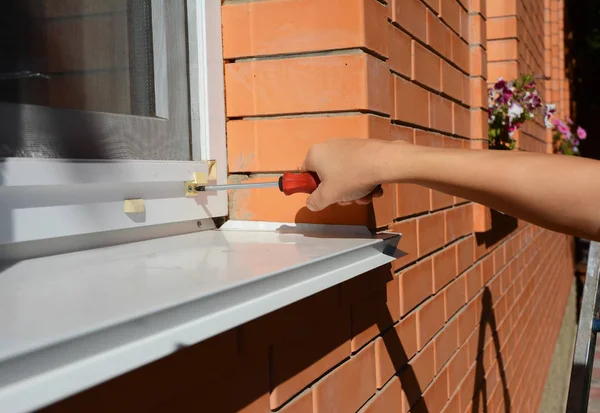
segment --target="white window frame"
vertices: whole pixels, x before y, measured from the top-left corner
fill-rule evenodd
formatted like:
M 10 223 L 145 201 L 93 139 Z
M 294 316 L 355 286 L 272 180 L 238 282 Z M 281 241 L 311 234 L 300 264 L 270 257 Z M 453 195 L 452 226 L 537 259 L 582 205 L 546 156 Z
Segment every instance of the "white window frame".
M 187 0 L 188 47 L 192 152 L 192 161 L 146 161 L 142 160 L 80 161 L 63 159 L 9 158 L 0 159 L 0 258 L 13 255 L 14 249 L 5 247 L 16 244 L 28 246 L 20 249 L 19 258 L 47 254 L 49 240 L 81 235 L 98 236 L 97 245 L 106 245 L 108 240 L 135 240 L 141 228 L 153 228 L 151 237 L 174 234 L 171 225 L 188 222 L 198 229 L 197 221 L 226 216 L 228 212 L 227 192 L 204 193 L 194 198 L 185 197 L 184 182 L 193 180 L 195 173 L 208 174 L 210 165 L 216 165 L 216 183 L 225 183 L 227 179 L 223 61 L 222 55 L 221 2 L 206 0 Z M 144 199 L 144 213 L 125 214 L 124 205 L 128 199 Z M 191 226 L 179 227 L 176 232 L 188 232 Z M 120 237 L 108 234 L 119 230 Z M 121 230 L 134 231 L 127 234 Z M 161 40 L 159 32 L 156 40 Z

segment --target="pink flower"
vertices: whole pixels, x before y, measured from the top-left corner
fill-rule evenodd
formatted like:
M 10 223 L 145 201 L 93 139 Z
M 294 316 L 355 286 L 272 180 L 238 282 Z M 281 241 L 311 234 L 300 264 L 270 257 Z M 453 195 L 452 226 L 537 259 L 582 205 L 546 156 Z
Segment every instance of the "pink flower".
M 587 134 L 586 130 L 579 126 L 577 129 L 577 135 L 579 139 L 584 140 L 587 138 Z
M 568 125 L 573 125 L 573 121 L 572 120 L 569 116 L 566 116 L 565 119 Z
M 565 124 L 561 122 L 561 124 L 557 125 L 557 129 L 564 135 L 570 135 L 571 133 L 569 129 Z

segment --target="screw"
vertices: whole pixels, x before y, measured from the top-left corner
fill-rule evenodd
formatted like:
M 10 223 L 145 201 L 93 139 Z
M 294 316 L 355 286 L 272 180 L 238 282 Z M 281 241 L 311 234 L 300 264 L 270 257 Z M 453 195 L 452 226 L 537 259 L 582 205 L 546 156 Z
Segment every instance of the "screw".
M 188 186 L 188 191 L 192 192 L 190 191 L 192 191 L 192 186 Z
M 202 226 L 203 226 L 201 221 L 197 221 L 197 224 L 198 228 L 202 228 Z

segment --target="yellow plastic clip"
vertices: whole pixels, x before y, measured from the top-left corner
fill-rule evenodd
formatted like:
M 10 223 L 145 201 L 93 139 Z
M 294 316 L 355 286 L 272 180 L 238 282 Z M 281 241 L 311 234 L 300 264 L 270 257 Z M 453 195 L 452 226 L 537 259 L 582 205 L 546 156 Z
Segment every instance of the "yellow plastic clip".
M 196 188 L 198 185 L 206 185 L 208 182 L 208 176 L 206 172 L 194 172 L 194 181 L 186 181 L 185 183 L 184 192 L 186 197 L 195 197 L 199 194 Z
M 145 206 L 144 199 L 125 199 L 124 202 L 124 212 L 130 214 L 136 213 L 135 214 L 146 212 L 145 211 Z

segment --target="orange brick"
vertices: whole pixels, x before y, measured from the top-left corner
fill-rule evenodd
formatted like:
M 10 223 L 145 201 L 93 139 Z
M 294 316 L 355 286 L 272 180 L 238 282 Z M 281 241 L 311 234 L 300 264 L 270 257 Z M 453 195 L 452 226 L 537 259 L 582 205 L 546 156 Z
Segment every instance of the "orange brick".
M 432 288 L 433 274 L 432 259 L 428 259 L 414 265 L 413 267 L 407 269 L 399 275 L 400 289 L 400 312 L 402 317 L 430 296 L 433 292 Z
M 413 35 L 423 41 L 426 41 L 426 6 L 419 0 L 392 0 L 392 19 L 394 21 Z
M 440 90 L 440 64 L 441 66 L 440 58 L 413 40 L 412 43 L 412 79 L 420 83 L 436 90 Z
M 440 9 L 440 1 L 442 0 L 422 0 L 437 13 L 439 13 Z
M 490 281 L 488 286 L 491 297 L 494 303 L 498 302 L 500 298 L 502 289 L 501 285 L 501 281 L 500 277 L 496 277 Z
M 460 36 L 469 43 L 469 32 L 470 28 L 469 23 L 469 16 L 467 10 L 461 6 L 460 8 L 459 6 L 460 24 Z
M 462 101 L 464 97 L 463 92 L 464 84 L 463 86 L 464 77 L 465 75 L 446 62 L 442 60 L 441 81 L 441 88 L 442 92 L 451 97 L 457 100 Z
M 458 335 L 458 323 L 454 321 L 446 325 L 442 332 L 437 336 L 434 343 L 435 347 L 435 370 L 440 371 L 441 369 L 455 352 L 458 346 L 457 333 Z
M 394 119 L 427 127 L 429 123 L 429 92 L 419 86 L 397 76 L 393 76 L 394 86 L 394 100 L 395 104 L 394 111 Z
M 397 216 L 402 217 L 426 211 L 429 209 L 430 203 L 430 190 L 427 188 L 411 184 L 399 184 L 397 187 Z
M 459 384 L 463 379 L 468 370 L 469 361 L 468 359 L 467 348 L 463 346 L 455 354 L 450 361 L 448 366 L 449 380 L 449 390 L 452 394 L 457 388 Z
M 415 130 L 411 128 L 393 124 L 391 126 L 391 140 L 402 140 L 410 143 L 414 143 L 414 138 Z
M 453 129 L 453 117 L 452 102 L 449 100 L 435 94 L 430 94 L 430 128 L 442 131 L 448 133 L 452 133 Z
M 412 371 L 420 388 L 425 389 L 432 380 L 435 374 L 435 365 L 434 367 L 435 351 L 433 342 L 422 349 L 419 354 L 412 359 L 408 364 L 412 367 Z M 407 384 L 403 377 L 406 377 L 403 373 L 400 377 L 405 393 L 407 392 Z M 413 405 L 415 401 L 409 400 L 409 404 Z
M 396 200 L 397 196 L 395 192 L 397 184 L 382 184 L 383 195 L 381 197 L 373 199 L 373 210 L 374 228 L 382 228 L 391 224 L 396 216 Z
M 452 54 L 452 38 L 450 29 L 431 11 L 427 9 L 427 44 L 447 59 L 451 60 Z
M 444 406 L 448 398 L 447 388 L 448 386 L 448 375 L 446 369 L 437 376 L 435 378 L 429 388 L 424 392 L 423 397 L 424 408 L 423 412 L 434 413 L 439 413 Z
M 515 0 L 497 1 L 491 0 L 487 2 L 487 17 L 491 19 L 495 17 L 499 17 L 517 15 L 517 1 Z
M 470 110 L 471 124 L 471 139 L 477 139 L 486 140 L 487 142 L 488 136 L 488 114 L 487 110 L 480 109 Z
M 443 147 L 446 148 L 459 149 L 463 148 L 463 144 L 464 140 L 460 139 L 453 138 L 445 136 L 444 135 L 443 142 Z
M 488 102 L 488 90 L 486 81 L 480 77 L 472 77 L 469 84 L 472 100 L 471 106 L 479 107 L 483 108 L 487 108 Z
M 459 331 L 459 343 L 463 343 L 467 338 L 472 333 L 475 328 L 478 316 L 475 302 L 472 302 L 464 308 L 458 315 Z
M 466 278 L 463 274 L 463 276 L 459 277 L 444 290 L 445 302 L 445 307 L 446 311 L 445 316 L 447 320 L 454 315 L 466 302 Z
M 312 145 L 332 139 L 343 138 L 367 138 L 390 139 L 390 123 L 388 119 L 372 115 L 357 115 L 355 116 L 336 116 L 268 119 L 236 120 L 227 122 L 227 136 L 229 167 L 229 172 L 275 172 L 295 169 L 302 164 L 306 154 Z M 284 152 L 288 156 L 281 156 Z
M 488 72 L 490 81 L 494 81 L 499 78 L 510 79 L 515 79 L 518 75 L 518 62 L 514 61 L 508 62 L 492 62 L 488 63 Z
M 459 11 L 460 7 L 456 0 L 441 0 L 441 11 L 440 13 L 441 17 L 455 32 L 460 34 L 461 30 L 460 23 L 460 13 Z
M 356 411 L 376 392 L 375 373 L 375 361 L 374 344 L 371 344 L 349 360 L 333 371 L 313 386 L 313 411 L 316 413 L 328 413 L 339 412 Z
M 226 59 L 240 57 L 295 53 L 320 50 L 329 50 L 362 47 L 373 50 L 382 55 L 387 56 L 387 40 L 380 29 L 387 21 L 387 8 L 374 0 L 336 0 L 325 2 L 318 0 L 278 0 L 265 2 L 224 4 L 222 8 L 223 32 L 223 52 Z M 330 16 L 336 16 L 333 22 Z
M 391 113 L 390 88 L 390 77 L 387 65 L 372 56 L 362 53 L 305 57 L 289 59 L 279 59 L 233 63 L 225 65 L 227 115 L 231 117 L 340 110 L 372 110 L 383 113 Z M 356 83 L 357 76 L 367 80 Z
M 422 130 L 415 130 L 415 145 L 434 147 L 443 148 L 443 139 L 442 135 Z
M 230 219 L 236 219 L 258 221 L 310 223 L 331 224 L 343 224 L 370 225 L 371 219 L 370 207 L 353 205 L 346 207 L 334 205 L 318 213 L 313 213 L 306 208 L 306 196 L 298 195 L 286 197 L 282 197 L 279 191 L 267 191 L 259 189 L 232 191 L 230 195 Z M 273 181 L 273 177 L 255 178 L 243 181 L 247 183 Z M 276 210 L 271 207 L 277 205 Z
M 466 10 L 467 8 L 468 10 L 469 0 L 458 0 L 458 2 L 462 7 L 462 8 Z
M 313 413 L 313 406 L 312 391 L 313 390 L 309 389 L 304 392 L 298 396 L 290 403 L 278 412 L 285 413 Z
M 418 218 L 417 223 L 418 245 L 418 250 L 419 256 L 423 256 L 443 246 L 444 244 L 444 230 L 445 220 L 443 211 L 438 213 L 428 215 Z
M 459 412 L 460 406 L 460 393 L 456 392 L 450 399 L 442 411 L 442 413 L 450 413 Z
M 456 239 L 466 235 L 472 232 L 472 205 L 465 205 L 445 211 L 446 217 L 446 233 L 445 238 L 446 244 Z
M 486 47 L 487 40 L 486 27 L 487 23 L 480 14 L 469 15 L 469 31 L 468 42 L 472 45 L 480 45 Z
M 517 31 L 517 16 L 511 16 L 509 17 L 495 18 L 487 21 L 487 39 L 490 40 L 510 38 L 515 38 L 518 36 Z
M 474 250 L 473 241 L 469 238 L 460 241 L 457 245 L 457 274 L 460 274 L 473 264 L 474 260 Z
M 463 81 L 463 95 L 464 93 L 463 103 L 468 106 L 473 106 L 472 101 L 471 91 L 470 84 L 470 79 L 468 76 L 464 76 Z
M 361 413 L 382 413 L 393 412 L 404 413 L 408 410 L 403 405 L 402 392 L 402 388 L 400 380 L 398 377 L 393 377 L 380 391 L 375 397 L 366 404 Z
M 441 251 L 433 256 L 433 292 L 435 293 L 452 280 L 456 275 L 456 246 L 451 246 Z
M 417 343 L 417 331 L 416 314 L 412 313 L 402 320 L 382 336 L 375 340 L 376 379 L 378 388 L 380 388 L 398 371 L 416 354 L 418 348 Z
M 486 408 L 481 409 L 472 405 L 473 396 L 476 372 L 475 366 L 469 370 L 460 386 L 460 399 L 461 401 L 460 412 L 468 412 L 485 411 Z
M 468 72 L 470 63 L 469 51 L 469 47 L 467 43 L 456 34 L 452 34 L 452 55 L 453 61 L 459 68 L 465 72 Z
M 407 254 L 406 256 L 396 259 L 393 263 L 393 270 L 395 271 L 412 262 L 418 258 L 417 239 L 417 224 L 415 219 L 404 221 L 390 225 L 390 231 L 401 233 L 402 235 L 398 248 Z
M 504 266 L 506 262 L 504 246 L 499 246 L 494 252 L 494 271 L 497 272 Z
M 470 129 L 471 125 L 470 120 L 470 116 L 471 114 L 469 109 L 453 102 L 454 129 L 454 134 L 463 137 L 470 138 Z
M 389 53 L 390 57 L 388 63 L 393 71 L 397 72 L 406 76 L 411 76 L 411 59 L 412 53 L 411 38 L 399 29 L 391 24 L 388 25 L 389 45 Z
M 486 58 L 487 54 L 485 50 L 480 46 L 470 46 L 470 76 L 480 76 L 487 79 L 487 62 Z
M 488 281 L 494 276 L 493 257 L 491 254 L 490 256 L 486 257 L 482 262 L 482 276 L 483 284 L 487 284 Z
M 430 205 L 431 203 L 430 209 L 433 211 L 447 207 L 452 206 L 454 202 L 454 196 L 438 191 L 432 190 L 431 193 L 431 200 Z
M 417 312 L 417 336 L 419 349 L 421 348 L 441 329 L 445 322 L 444 309 L 444 299 L 443 294 L 438 294 L 424 303 Z
M 488 42 L 488 47 L 487 52 L 488 60 L 491 62 L 495 61 L 514 60 L 518 60 L 518 41 L 515 39 L 504 39 L 500 40 L 493 40 Z
M 468 8 L 470 13 L 477 13 L 481 14 L 484 18 L 487 18 L 487 15 L 486 0 L 469 0 L 469 4 Z M 492 1 L 494 0 L 489 0 Z

